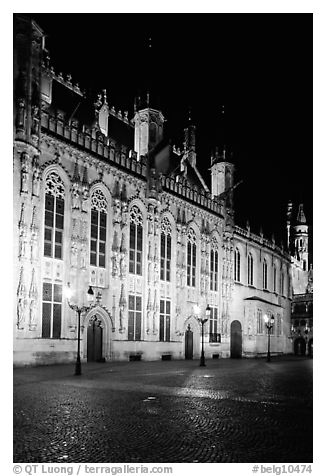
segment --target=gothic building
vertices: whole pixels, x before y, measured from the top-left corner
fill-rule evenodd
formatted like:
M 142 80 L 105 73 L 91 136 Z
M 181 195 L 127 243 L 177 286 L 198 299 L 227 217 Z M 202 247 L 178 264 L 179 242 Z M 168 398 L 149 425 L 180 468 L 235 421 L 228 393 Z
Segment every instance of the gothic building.
M 204 328 L 205 354 L 207 358 L 265 355 L 267 350 L 267 332 L 263 316 L 275 316 L 271 336 L 271 353 L 278 354 L 291 352 L 291 313 L 294 259 L 289 252 L 263 236 L 237 226 L 234 221 L 233 194 L 234 167 L 224 150 L 211 156 L 211 185 L 206 184 L 197 167 L 196 160 L 195 126 L 190 122 L 184 130 L 183 147 L 179 149 L 164 140 L 164 114 L 147 103 L 137 103 L 132 119 L 127 113 L 115 109 L 104 91 L 93 101 L 86 97 L 77 84 L 51 67 L 45 46 L 45 33 L 31 19 L 15 16 L 14 93 L 14 294 L 14 363 L 20 365 L 74 361 L 76 356 L 78 327 L 77 313 L 69 306 L 65 291 L 72 291 L 71 303 L 84 307 L 81 313 L 81 357 L 83 361 L 99 360 L 168 359 L 198 358 L 200 353 L 200 325 L 198 321 L 209 305 L 210 317 Z M 87 292 L 90 288 L 94 293 L 94 302 L 87 303 Z M 308 242 L 304 231 L 298 228 L 297 238 Z M 298 248 L 304 263 L 304 242 Z

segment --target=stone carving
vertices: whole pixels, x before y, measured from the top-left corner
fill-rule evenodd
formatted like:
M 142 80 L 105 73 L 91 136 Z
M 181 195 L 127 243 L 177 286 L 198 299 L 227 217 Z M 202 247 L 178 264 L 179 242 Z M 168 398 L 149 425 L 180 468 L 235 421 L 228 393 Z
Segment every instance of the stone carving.
M 32 274 L 31 283 L 29 293 L 30 302 L 29 323 L 29 330 L 33 331 L 34 330 L 36 329 L 36 313 L 37 299 L 38 295 L 36 286 L 35 277 L 35 270 L 33 267 Z
M 29 167 L 29 157 L 27 153 L 23 152 L 21 155 L 21 192 L 24 193 L 28 193 L 28 187 Z
M 20 272 L 20 277 L 17 290 L 17 321 L 16 325 L 19 330 L 23 330 L 24 328 L 25 317 L 27 301 L 26 294 L 26 288 L 24 283 L 23 268 L 22 266 Z

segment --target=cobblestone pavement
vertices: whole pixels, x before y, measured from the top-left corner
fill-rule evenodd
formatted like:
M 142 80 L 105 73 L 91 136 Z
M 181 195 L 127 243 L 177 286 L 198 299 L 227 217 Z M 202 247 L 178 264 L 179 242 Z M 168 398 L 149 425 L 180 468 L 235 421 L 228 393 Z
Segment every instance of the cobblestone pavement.
M 288 358 L 272 360 L 269 364 L 264 359 L 246 360 L 207 360 L 207 367 L 199 367 L 199 361 L 143 362 L 83 364 L 83 376 L 74 376 L 74 365 L 67 365 L 14 369 L 14 462 L 63 462 L 117 463 L 128 462 L 275 462 L 308 463 L 312 461 L 312 359 Z

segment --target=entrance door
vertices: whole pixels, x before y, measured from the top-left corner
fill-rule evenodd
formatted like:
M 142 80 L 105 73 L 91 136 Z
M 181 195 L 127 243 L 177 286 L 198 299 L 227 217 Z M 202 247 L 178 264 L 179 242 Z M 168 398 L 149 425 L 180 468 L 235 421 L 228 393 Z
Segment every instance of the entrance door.
M 300 337 L 296 339 L 294 343 L 294 351 L 295 355 L 301 356 L 305 356 L 306 352 L 306 343 L 304 338 Z
M 96 315 L 90 321 L 88 326 L 87 333 L 87 361 L 90 362 L 94 362 L 94 361 L 98 362 L 102 360 L 102 348 L 103 330 L 101 326 L 101 322 Z
M 187 329 L 185 333 L 185 359 L 193 359 L 193 332 L 191 331 L 190 324 L 189 324 Z
M 237 320 L 236 320 L 231 323 L 231 358 L 241 358 L 242 356 L 242 332 L 241 323 Z

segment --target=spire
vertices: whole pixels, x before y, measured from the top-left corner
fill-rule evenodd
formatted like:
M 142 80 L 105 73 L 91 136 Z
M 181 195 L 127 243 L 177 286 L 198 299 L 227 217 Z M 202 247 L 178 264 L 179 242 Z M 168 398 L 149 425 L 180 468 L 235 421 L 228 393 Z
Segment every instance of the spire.
M 299 206 L 297 218 L 297 223 L 300 224 L 306 224 L 306 218 L 303 209 L 303 204 L 300 204 Z

